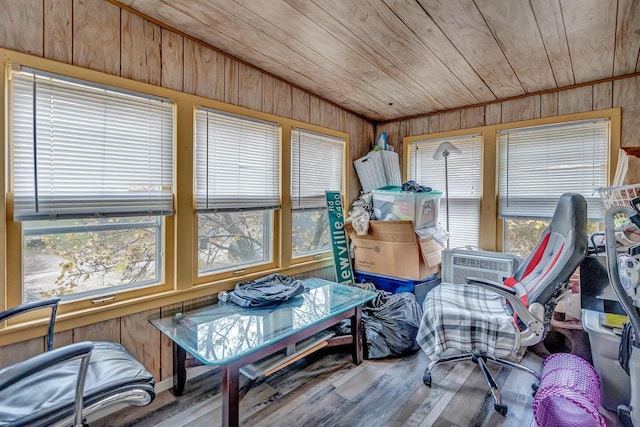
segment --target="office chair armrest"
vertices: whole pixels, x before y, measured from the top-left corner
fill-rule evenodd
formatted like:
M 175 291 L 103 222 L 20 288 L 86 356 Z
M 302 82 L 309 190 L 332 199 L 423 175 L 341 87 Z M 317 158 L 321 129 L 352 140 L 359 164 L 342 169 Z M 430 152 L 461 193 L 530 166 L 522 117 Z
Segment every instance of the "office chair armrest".
M 520 299 L 516 292 L 511 288 L 497 282 L 479 278 L 470 277 L 465 280 L 467 280 L 467 284 L 476 286 L 490 290 L 501 295 L 509 302 L 513 309 L 523 322 L 527 325 L 531 322 L 537 320 L 529 311 L 529 310 Z
M 30 302 L 13 307 L 3 312 L 0 312 L 0 323 L 8 319 L 28 312 L 46 308 L 51 308 L 51 316 L 50 314 L 46 345 L 46 351 L 50 351 L 53 346 L 53 332 L 55 324 L 55 319 L 60 298 L 50 298 L 42 300 Z
M 94 346 L 93 342 L 81 342 L 40 354 L 25 361 L 15 364 L 2 373 L 2 378 L 0 378 L 0 390 L 4 390 L 8 386 L 15 384 L 45 369 L 79 358 L 81 359 L 78 369 L 78 375 L 75 387 L 74 418 L 74 426 L 78 426 L 83 425 L 82 420 L 84 388 L 87 371 L 89 364 L 89 358 Z M 34 390 L 35 394 L 39 391 Z
M 11 308 L 3 312 L 0 312 L 0 321 L 3 321 L 18 315 L 23 314 L 27 312 L 49 307 L 55 310 L 61 298 L 50 298 L 42 300 L 35 301 L 19 305 Z
M 476 286 L 490 290 L 502 296 L 508 301 L 515 312 L 522 322 L 526 325 L 526 329 L 520 332 L 521 340 L 521 345 L 531 345 L 537 343 L 542 339 L 544 331 L 544 326 L 542 316 L 538 319 L 531 311 L 533 310 L 536 314 L 540 314 L 540 308 L 538 303 L 532 304 L 531 310 L 526 307 L 514 290 L 500 283 L 480 278 L 470 277 L 466 279 L 468 285 Z
M 517 293 L 513 289 L 506 286 L 504 284 L 486 279 L 474 277 L 467 277 L 466 280 L 467 284 L 473 284 L 481 286 L 490 289 L 497 291 L 503 291 L 511 294 L 512 295 L 517 297 Z

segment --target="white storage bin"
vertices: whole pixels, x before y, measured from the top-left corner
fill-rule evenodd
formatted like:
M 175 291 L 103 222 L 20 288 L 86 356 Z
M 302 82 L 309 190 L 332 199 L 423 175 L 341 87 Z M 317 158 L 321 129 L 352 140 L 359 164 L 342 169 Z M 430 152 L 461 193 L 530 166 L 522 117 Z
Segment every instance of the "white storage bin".
M 616 335 L 612 329 L 600 324 L 600 313 L 595 311 L 582 309 L 582 321 L 584 329 L 589 335 L 592 357 L 594 366 L 600 377 L 601 383 L 601 403 L 604 408 L 613 411 L 617 411 L 618 405 L 626 405 L 630 402 L 631 389 L 630 378 L 622 368 L 619 363 L 618 356 L 620 341 L 620 336 Z
M 385 186 L 393 185 L 398 186 L 402 185 L 400 171 L 399 158 L 397 153 L 389 151 L 376 151 L 370 153 L 363 157 L 354 161 L 354 165 L 364 192 L 369 192 Z
M 413 220 L 415 230 L 430 227 L 436 227 L 439 213 L 439 203 L 442 192 L 435 190 L 428 192 L 411 192 L 401 191 L 399 187 L 389 186 L 372 191 L 374 211 L 374 215 L 377 220 L 389 220 L 389 216 L 392 216 L 394 220 Z

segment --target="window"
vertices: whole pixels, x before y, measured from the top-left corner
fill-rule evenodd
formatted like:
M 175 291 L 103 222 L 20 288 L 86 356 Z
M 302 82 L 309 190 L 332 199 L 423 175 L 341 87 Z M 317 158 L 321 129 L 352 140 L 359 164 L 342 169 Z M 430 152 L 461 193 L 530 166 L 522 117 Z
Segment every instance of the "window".
M 22 261 L 23 265 L 23 301 L 31 301 L 54 295 L 76 298 L 158 283 L 162 280 L 162 216 L 173 214 L 173 104 L 168 100 L 59 76 L 36 70 L 23 68 L 12 73 L 12 186 L 14 197 L 14 221 L 23 221 Z
M 580 192 L 588 201 L 588 217 L 590 221 L 601 221 L 603 217 L 603 205 L 593 190 L 606 185 L 609 138 L 609 121 L 602 119 L 515 129 L 499 132 L 499 217 L 505 220 L 505 251 L 528 254 L 527 249 L 535 245 L 542 231 L 551 218 L 560 195 L 566 192 Z
M 195 114 L 195 193 L 198 216 L 198 273 L 202 275 L 218 271 L 271 262 L 273 258 L 273 211 L 280 208 L 279 153 L 279 124 L 199 107 Z
M 343 139 L 299 129 L 293 129 L 291 139 L 291 174 L 292 234 L 293 256 L 300 257 L 330 250 L 330 242 L 328 218 L 326 207 L 325 190 L 342 191 L 344 160 L 344 143 Z
M 440 202 L 439 221 L 440 225 L 446 224 L 445 183 L 445 165 L 444 160 L 436 160 L 432 157 L 439 145 L 443 142 L 448 141 L 454 144 L 462 153 L 457 156 L 452 156 L 448 158 L 450 229 L 450 247 L 455 248 L 469 245 L 475 247 L 479 245 L 480 214 L 482 144 L 480 135 L 467 135 L 441 139 L 424 140 L 413 142 L 409 148 L 409 179 L 414 180 L 420 184 L 429 186 L 443 192 Z
M 159 282 L 162 278 L 160 249 L 162 248 L 162 222 L 158 216 L 148 217 L 141 216 L 124 218 L 102 218 L 25 222 L 23 228 L 23 301 L 28 302 L 55 295 L 80 296 L 84 297 L 97 295 L 106 291 L 110 293 Z

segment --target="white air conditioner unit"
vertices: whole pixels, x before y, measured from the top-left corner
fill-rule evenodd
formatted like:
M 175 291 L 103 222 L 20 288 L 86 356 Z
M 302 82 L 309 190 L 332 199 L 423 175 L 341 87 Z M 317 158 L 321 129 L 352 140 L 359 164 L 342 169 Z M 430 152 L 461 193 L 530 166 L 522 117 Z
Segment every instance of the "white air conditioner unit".
M 522 260 L 518 255 L 476 250 L 460 249 L 442 250 L 442 269 L 441 278 L 443 283 L 466 283 L 466 277 L 475 277 L 495 281 L 501 283 L 508 277 L 512 276 L 517 269 Z

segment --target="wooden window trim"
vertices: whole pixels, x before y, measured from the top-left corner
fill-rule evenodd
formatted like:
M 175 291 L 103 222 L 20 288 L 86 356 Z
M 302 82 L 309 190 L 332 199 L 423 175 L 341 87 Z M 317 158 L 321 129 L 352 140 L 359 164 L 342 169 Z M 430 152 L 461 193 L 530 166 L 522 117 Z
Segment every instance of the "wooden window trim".
M 287 144 L 286 154 L 287 170 L 291 171 L 291 133 L 294 128 L 340 138 L 344 140 L 343 153 L 343 172 L 342 176 L 343 200 L 343 206 L 345 206 L 345 193 L 349 188 L 349 170 L 348 166 L 350 162 L 349 153 L 349 135 L 343 132 L 333 130 L 305 123 L 299 123 L 288 128 L 288 136 L 282 140 Z M 286 224 L 282 224 L 283 230 L 287 230 L 288 236 L 284 236 L 288 243 L 286 256 L 282 259 L 287 261 L 287 265 L 297 265 L 319 260 L 323 260 L 332 259 L 333 255 L 331 248 L 326 251 L 304 256 L 293 257 L 292 250 L 292 236 L 293 232 L 292 219 L 292 210 L 290 173 L 287 173 L 287 183 L 282 186 L 287 189 L 286 195 L 283 193 L 283 202 L 287 202 L 287 209 L 282 210 L 287 212 Z M 284 171 L 285 165 L 282 166 Z
M 608 186 L 612 182 L 617 164 L 618 156 L 618 151 L 621 147 L 621 108 L 606 109 L 563 115 L 491 125 L 427 134 L 415 135 L 403 138 L 403 180 L 407 180 L 408 172 L 409 147 L 411 143 L 425 139 L 431 139 L 461 136 L 472 133 L 480 133 L 482 140 L 482 186 L 480 206 L 480 247 L 485 250 L 494 251 L 502 251 L 503 247 L 504 222 L 498 218 L 498 132 L 504 130 L 600 118 L 607 118 L 611 121 L 608 153 L 609 157 L 607 168 Z
M 92 304 L 90 299 L 66 302 L 59 307 L 56 331 L 66 330 L 208 295 L 230 289 L 239 281 L 252 280 L 271 273 L 296 274 L 326 267 L 334 264 L 330 254 L 319 259 L 311 257 L 292 260 L 291 253 L 290 148 L 291 128 L 301 128 L 345 139 L 345 161 L 344 188 L 348 189 L 348 169 L 349 137 L 348 133 L 249 109 L 80 67 L 0 48 L 1 77 L 0 96 L 8 107 L 7 91 L 12 63 L 61 75 L 171 99 L 175 102 L 174 142 L 174 160 L 175 186 L 174 201 L 175 215 L 164 218 L 164 237 L 163 242 L 164 262 L 162 283 L 116 294 L 115 300 L 101 305 Z M 281 208 L 274 216 L 274 251 L 273 262 L 250 267 L 241 276 L 229 271 L 198 277 L 196 252 L 197 234 L 193 187 L 194 149 L 194 114 L 197 105 L 278 123 L 281 129 Z M 2 150 L 0 157 L 0 186 L 5 189 L 6 202 L 0 205 L 0 213 L 6 220 L 0 222 L 0 277 L 7 279 L 0 282 L 0 312 L 21 302 L 22 287 L 10 284 L 22 283 L 22 226 L 12 220 L 12 194 L 7 191 L 10 163 L 6 157 L 6 150 Z M 3 345 L 39 336 L 45 328 L 44 319 L 35 314 L 0 324 L 0 335 Z M 5 108 L 5 114 L 0 115 L 0 133 L 4 136 L 5 148 L 9 143 L 9 108 Z

